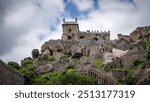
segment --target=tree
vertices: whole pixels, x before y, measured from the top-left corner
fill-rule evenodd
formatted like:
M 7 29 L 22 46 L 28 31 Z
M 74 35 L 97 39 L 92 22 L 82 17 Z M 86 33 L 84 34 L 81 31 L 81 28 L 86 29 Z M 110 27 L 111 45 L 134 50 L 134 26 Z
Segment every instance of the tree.
M 13 68 L 17 70 L 21 69 L 20 68 L 19 64 L 16 62 L 10 61 L 12 62 L 8 62 L 8 65 Z
M 39 56 L 39 50 L 37 49 L 33 49 L 32 52 L 32 58 L 35 59 Z

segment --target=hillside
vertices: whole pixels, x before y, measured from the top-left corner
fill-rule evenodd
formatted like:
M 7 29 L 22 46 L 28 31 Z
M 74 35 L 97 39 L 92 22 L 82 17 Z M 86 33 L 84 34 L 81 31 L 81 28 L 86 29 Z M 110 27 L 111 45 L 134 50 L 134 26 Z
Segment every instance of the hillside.
M 139 27 L 132 32 L 127 36 L 127 35 L 118 34 L 118 39 L 114 40 L 110 40 L 110 31 L 106 32 L 90 31 L 89 30 L 85 32 L 79 30 L 79 27 L 77 21 L 70 22 L 64 21 L 62 25 L 63 31 L 62 38 L 58 40 L 50 40 L 44 43 L 41 47 L 41 52 L 37 49 L 33 49 L 32 53 L 32 57 L 27 57 L 21 61 L 21 66 L 14 62 L 9 62 L 8 65 L 21 73 L 26 79 L 26 84 L 53 84 L 60 85 L 73 84 L 73 85 L 80 84 L 78 85 L 87 84 L 113 85 L 120 84 L 125 84 L 129 85 L 136 84 L 150 84 L 150 26 Z M 0 65 L 0 69 L 4 67 Z

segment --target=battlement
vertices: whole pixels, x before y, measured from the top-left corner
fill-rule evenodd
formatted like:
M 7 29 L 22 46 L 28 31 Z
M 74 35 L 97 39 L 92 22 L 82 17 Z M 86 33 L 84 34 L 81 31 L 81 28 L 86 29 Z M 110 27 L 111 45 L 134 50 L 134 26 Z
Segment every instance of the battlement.
M 99 30 L 93 31 L 88 30 L 86 31 L 81 31 L 79 30 L 79 26 L 77 22 L 77 18 L 76 17 L 75 21 L 65 21 L 65 19 L 63 19 L 63 23 L 62 25 L 63 29 L 62 40 L 65 41 L 71 41 L 75 40 L 73 41 L 88 40 L 92 40 L 92 39 L 97 41 L 102 40 L 106 41 L 104 40 L 110 41 L 110 31 L 97 31 Z

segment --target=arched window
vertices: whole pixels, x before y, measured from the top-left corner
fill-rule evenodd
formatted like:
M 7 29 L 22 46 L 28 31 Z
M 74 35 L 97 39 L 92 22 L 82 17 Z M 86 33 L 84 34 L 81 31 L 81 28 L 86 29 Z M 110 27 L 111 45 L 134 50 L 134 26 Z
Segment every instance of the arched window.
M 70 32 L 73 30 L 70 28 L 67 30 Z
M 72 38 L 73 37 L 69 36 L 68 35 L 67 40 L 71 40 Z
M 80 39 L 84 39 L 84 36 L 80 36 L 79 40 Z
M 98 38 L 96 37 L 94 37 L 93 40 L 98 41 Z

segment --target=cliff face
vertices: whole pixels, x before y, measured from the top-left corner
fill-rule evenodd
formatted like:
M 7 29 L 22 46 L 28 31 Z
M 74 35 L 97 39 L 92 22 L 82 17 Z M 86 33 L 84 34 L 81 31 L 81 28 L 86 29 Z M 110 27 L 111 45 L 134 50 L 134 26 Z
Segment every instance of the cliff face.
M 21 74 L 10 67 L 0 60 L 0 84 L 3 85 L 23 85 L 25 83 L 24 78 Z

